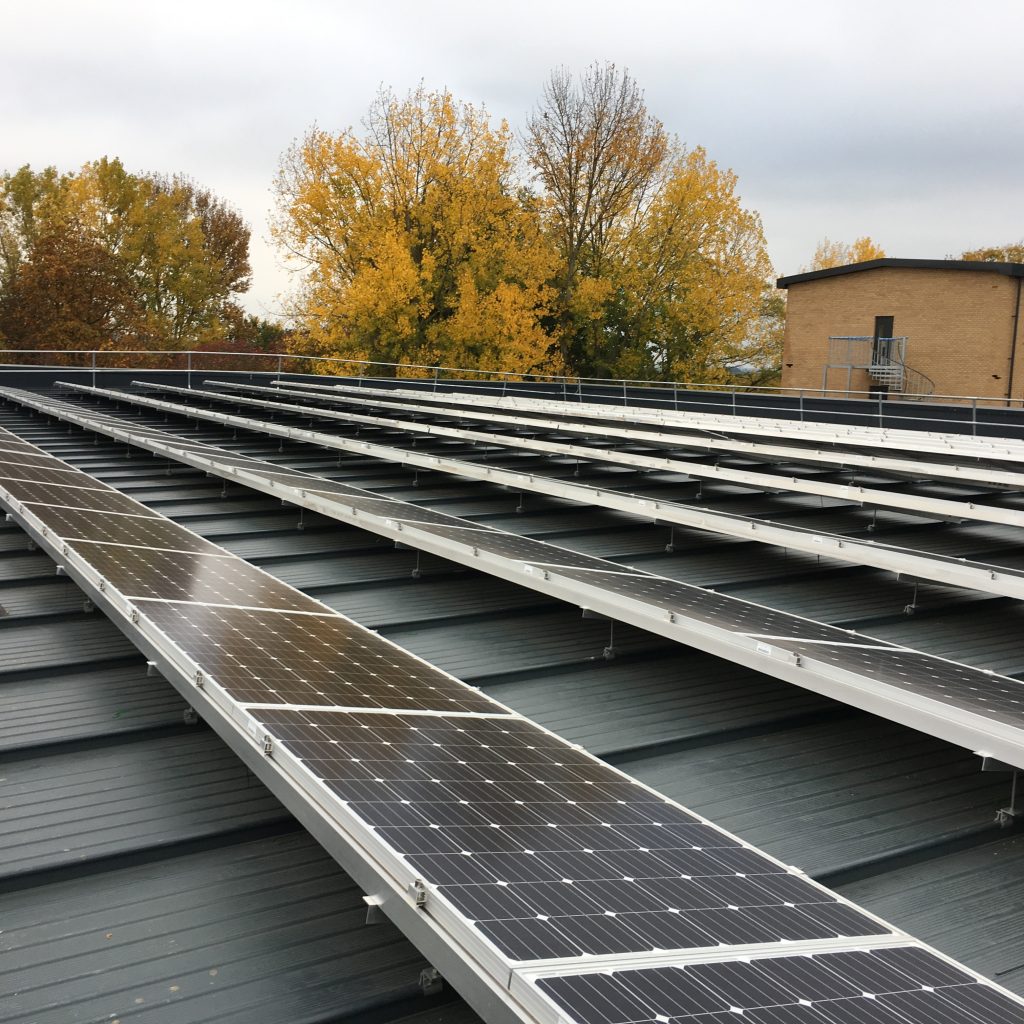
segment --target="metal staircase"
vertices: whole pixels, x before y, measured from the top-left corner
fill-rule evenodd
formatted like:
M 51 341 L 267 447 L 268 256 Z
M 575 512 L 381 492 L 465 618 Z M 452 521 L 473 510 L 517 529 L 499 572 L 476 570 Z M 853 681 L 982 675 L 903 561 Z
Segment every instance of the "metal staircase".
M 829 351 L 825 374 L 832 368 L 865 369 L 872 384 L 885 388 L 889 393 L 909 399 L 918 399 L 934 393 L 934 382 L 924 374 L 905 363 L 907 337 L 879 338 L 871 336 L 830 336 L 829 341 Z

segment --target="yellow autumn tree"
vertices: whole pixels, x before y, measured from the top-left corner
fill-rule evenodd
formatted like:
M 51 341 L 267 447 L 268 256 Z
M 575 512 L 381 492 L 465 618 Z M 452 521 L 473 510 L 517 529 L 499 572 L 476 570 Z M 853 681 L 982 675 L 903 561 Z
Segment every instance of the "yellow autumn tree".
M 275 184 L 277 211 L 271 230 L 299 268 L 301 282 L 290 311 L 302 336 L 317 353 L 384 362 L 495 368 L 524 372 L 540 367 L 548 358 L 550 338 L 543 326 L 552 299 L 553 255 L 540 230 L 535 200 L 516 188 L 512 133 L 504 122 L 494 128 L 485 110 L 455 100 L 448 91 L 431 92 L 420 87 L 403 98 L 382 90 L 363 123 L 364 131 L 332 134 L 315 127 L 284 154 Z
M 542 212 L 547 233 L 559 257 L 555 317 L 558 345 L 567 365 L 578 375 L 722 381 L 742 373 L 762 311 L 771 270 L 759 217 L 741 205 L 735 173 L 719 168 L 701 148 L 686 149 L 669 137 L 660 121 L 648 112 L 641 90 L 627 71 L 598 62 L 576 77 L 564 70 L 554 71 L 528 124 L 527 151 L 538 182 L 548 200 Z M 761 333 L 756 344 L 762 356 L 770 350 Z
M 834 242 L 826 237 L 818 244 L 810 265 L 802 268 L 802 272 L 820 270 L 878 259 L 885 258 L 886 252 L 868 236 L 863 236 L 850 243 Z
M 700 146 L 691 150 L 676 147 L 646 210 L 625 239 L 622 257 L 611 276 L 616 294 L 605 317 L 611 336 L 625 342 L 621 353 L 610 347 L 617 373 L 628 376 L 724 383 L 753 358 L 753 334 L 772 272 L 759 215 L 741 205 L 735 172 L 719 167 Z

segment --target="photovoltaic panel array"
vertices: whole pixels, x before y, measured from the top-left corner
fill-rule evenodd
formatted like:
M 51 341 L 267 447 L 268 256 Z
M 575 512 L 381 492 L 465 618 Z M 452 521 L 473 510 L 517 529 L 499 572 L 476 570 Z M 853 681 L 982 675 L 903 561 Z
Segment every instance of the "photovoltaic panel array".
M 677 501 L 654 500 L 648 495 L 598 487 L 558 474 L 524 473 L 486 460 L 445 457 L 442 465 L 421 451 L 378 445 L 365 446 L 358 437 L 333 436 L 325 443 L 348 451 L 378 457 L 416 467 L 441 470 L 474 480 L 485 480 L 531 492 L 636 515 L 669 526 L 679 526 L 792 550 L 854 564 L 867 565 L 906 576 L 1018 599 L 1024 599 L 1024 570 L 1005 564 L 994 565 L 935 552 L 864 539 L 846 533 L 834 534 L 803 528 L 793 523 L 740 515 Z M 516 437 L 517 450 L 529 450 L 534 441 L 528 436 Z M 276 423 L 264 429 L 271 433 L 291 434 L 287 425 Z M 221 417 L 199 409 L 185 414 L 220 421 Z M 71 388 L 109 396 L 117 393 L 68 384 Z M 856 501 L 863 499 L 859 492 L 851 491 L 846 498 Z M 970 513 L 972 505 L 961 501 L 959 505 Z
M 408 413 L 428 421 L 478 422 L 509 425 L 515 428 L 565 436 L 574 434 L 606 446 L 616 442 L 621 447 L 640 444 L 655 452 L 691 451 L 753 458 L 767 462 L 862 469 L 875 473 L 906 473 L 912 464 L 917 475 L 963 482 L 979 482 L 985 485 L 1024 486 L 1024 475 L 1015 467 L 965 458 L 949 463 L 949 456 L 894 452 L 891 446 L 866 452 L 838 441 L 826 447 L 785 439 L 771 439 L 745 433 L 734 437 L 721 432 L 661 421 L 654 417 L 627 420 L 594 414 L 582 415 L 572 408 L 506 408 L 500 400 L 466 402 L 464 397 L 341 385 L 324 386 L 305 382 L 275 381 L 272 388 L 221 380 L 220 388 L 324 402 L 334 406 L 371 407 Z
M 521 719 L 346 715 L 343 720 L 324 712 L 267 709 L 255 712 L 263 725 L 312 770 L 373 831 L 413 867 L 512 962 L 707 947 L 740 942 L 757 943 L 890 934 L 890 929 L 701 819 L 636 784 L 574 747 Z
M 1018 509 L 971 500 L 954 500 L 926 494 L 905 493 L 903 488 L 839 483 L 809 475 L 795 475 L 789 470 L 738 468 L 718 462 L 709 465 L 696 457 L 678 457 L 669 452 L 645 452 L 617 450 L 600 443 L 601 433 L 596 427 L 592 437 L 579 441 L 537 437 L 539 428 L 522 425 L 519 436 L 511 426 L 504 435 L 494 428 L 474 430 L 415 419 L 398 419 L 381 410 L 373 417 L 314 405 L 283 401 L 279 390 L 250 385 L 229 385 L 230 389 L 264 393 L 264 399 L 219 391 L 191 390 L 168 385 L 146 384 L 150 389 L 211 402 L 266 409 L 287 415 L 311 417 L 354 424 L 371 423 L 391 430 L 488 443 L 513 450 L 520 449 L 654 471 L 681 473 L 697 479 L 736 484 L 771 491 L 787 491 L 861 502 L 879 507 L 1020 526 L 1024 526 L 1024 513 Z
M 535 540 L 345 484 L 248 457 L 225 453 L 222 448 L 176 437 L 167 431 L 145 427 L 139 433 L 171 454 L 184 448 L 230 478 L 233 469 L 310 494 L 317 494 L 361 514 L 404 524 L 406 542 L 416 544 L 416 535 L 443 539 L 463 549 L 449 548 L 442 554 L 488 569 L 466 551 L 483 552 L 512 564 L 517 571 L 530 566 L 539 572 L 529 579 L 517 572 L 516 579 L 542 590 L 544 573 L 627 599 L 653 611 L 658 621 L 677 620 L 720 631 L 746 643 L 771 671 L 780 655 L 833 668 L 872 683 L 880 683 L 1015 730 L 1024 728 L 1024 687 L 1018 681 L 881 640 L 766 607 L 544 542 Z M 57 401 L 49 406 L 56 415 L 83 415 L 92 423 L 125 430 L 125 420 Z M 125 401 L 151 405 L 155 400 L 118 392 L 102 393 Z M 246 420 L 252 430 L 267 425 L 258 420 Z M 320 505 L 320 510 L 331 515 L 331 505 Z M 366 517 L 361 522 L 372 530 L 373 524 Z
M 501 987 L 527 991 L 509 998 L 522 1019 L 604 1024 L 711 1017 L 720 1006 L 763 1014 L 806 1002 L 826 1022 L 834 1005 L 869 996 L 848 991 L 869 973 L 862 960 L 891 945 L 917 958 L 875 967 L 872 1000 L 889 999 L 910 1022 L 936 1020 L 925 990 L 947 1006 L 986 1006 L 991 1013 L 976 1020 L 1022 1021 L 1021 1005 L 1008 994 L 951 966 L 946 960 L 740 840 L 346 619 L 274 605 L 281 591 L 259 584 L 228 555 L 189 547 L 153 549 L 60 535 L 55 529 L 89 531 L 72 506 L 24 504 L 0 482 L 0 495 L 48 549 L 71 560 L 85 584 L 102 579 L 109 591 L 162 590 L 170 573 L 208 575 L 206 596 L 241 595 L 232 606 L 135 595 L 128 620 L 179 668 L 234 722 L 241 716 L 297 795 L 316 793 L 315 811 L 330 821 L 398 892 L 409 886 L 425 895 L 415 905 L 436 921 L 436 934 L 460 951 L 473 935 L 472 962 Z M 761 967 L 768 959 L 794 961 L 789 971 Z M 885 981 L 885 968 L 900 975 L 900 989 Z M 269 605 L 253 610 L 246 602 L 265 594 Z M 665 961 L 655 971 L 644 961 L 653 956 Z M 746 954 L 737 973 L 731 965 L 740 951 Z M 603 958 L 606 966 L 596 975 L 590 965 Z M 43 519 L 55 507 L 62 518 Z

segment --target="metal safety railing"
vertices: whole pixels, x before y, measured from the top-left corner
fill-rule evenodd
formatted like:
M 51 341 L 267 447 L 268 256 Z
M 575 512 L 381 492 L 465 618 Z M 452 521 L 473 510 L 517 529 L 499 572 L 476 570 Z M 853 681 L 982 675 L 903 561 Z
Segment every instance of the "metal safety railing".
M 559 398 L 570 401 L 754 416 L 759 415 L 797 419 L 822 419 L 828 417 L 829 407 L 848 402 L 858 408 L 843 408 L 842 415 L 867 424 L 906 418 L 908 424 L 950 424 L 958 422 L 977 425 L 981 410 L 1024 410 L 1024 399 L 963 395 L 929 394 L 927 403 L 946 408 L 946 413 L 930 417 L 919 407 L 901 415 L 898 410 L 903 394 L 879 395 L 877 391 L 828 388 L 790 388 L 771 385 L 588 377 L 541 372 L 490 370 L 468 367 L 388 362 L 313 354 L 192 350 L 107 349 L 82 350 L 0 349 L 0 368 L 9 372 L 59 370 L 89 374 L 94 384 L 100 372 L 121 370 L 183 373 L 191 387 L 194 374 L 228 372 L 298 376 L 337 376 L 422 387 L 453 389 L 464 388 L 527 397 Z

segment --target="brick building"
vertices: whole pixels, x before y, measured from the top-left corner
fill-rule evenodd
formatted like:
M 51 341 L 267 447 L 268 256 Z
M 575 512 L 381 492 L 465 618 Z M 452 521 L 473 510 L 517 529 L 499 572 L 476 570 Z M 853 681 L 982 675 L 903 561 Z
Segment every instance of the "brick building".
M 785 387 L 879 392 L 908 395 L 968 395 L 997 399 L 1024 399 L 1024 331 L 1020 327 L 1024 264 L 886 258 L 779 278 L 777 285 L 789 291 L 782 382 Z

